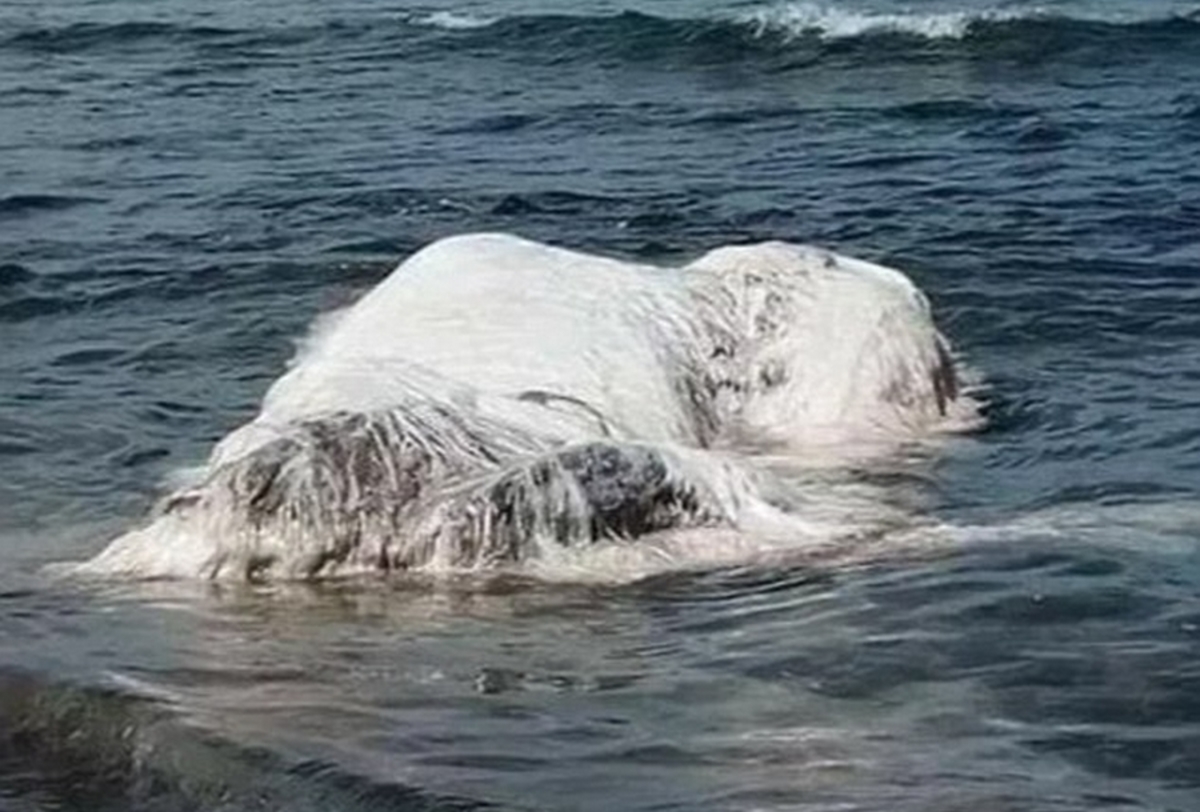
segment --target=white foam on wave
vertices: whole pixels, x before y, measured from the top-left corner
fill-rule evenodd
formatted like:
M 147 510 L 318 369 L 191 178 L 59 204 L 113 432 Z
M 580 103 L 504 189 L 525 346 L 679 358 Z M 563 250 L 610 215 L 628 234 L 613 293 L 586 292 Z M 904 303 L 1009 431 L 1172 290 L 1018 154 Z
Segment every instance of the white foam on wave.
M 1196 554 L 1196 538 L 1200 535 L 1200 506 L 1190 501 L 1160 501 L 1156 502 L 1121 504 L 1070 503 L 1050 507 L 993 525 L 971 528 L 972 540 L 1005 541 L 1042 536 L 1067 540 L 1103 548 L 1154 553 L 1166 556 Z
M 409 22 L 415 25 L 437 28 L 452 31 L 471 30 L 485 28 L 495 23 L 497 18 L 450 11 L 439 11 L 423 15 L 409 18 Z
M 753 26 L 758 34 L 781 32 L 790 36 L 816 35 L 826 39 L 843 39 L 881 33 L 903 34 L 930 39 L 961 39 L 969 33 L 973 25 L 985 22 L 1000 22 L 1027 17 L 1041 16 L 1045 13 L 1039 8 L 1020 12 L 1001 10 L 961 11 L 910 11 L 885 12 L 849 9 L 821 3 L 795 2 L 758 9 L 742 17 L 742 21 Z

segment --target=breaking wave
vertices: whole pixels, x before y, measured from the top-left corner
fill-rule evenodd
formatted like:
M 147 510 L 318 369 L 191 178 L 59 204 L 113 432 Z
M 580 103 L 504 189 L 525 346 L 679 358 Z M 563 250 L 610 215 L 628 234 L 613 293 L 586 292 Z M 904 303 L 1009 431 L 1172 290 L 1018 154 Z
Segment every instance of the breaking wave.
M 759 36 L 779 31 L 793 37 L 812 36 L 833 40 L 883 34 L 898 34 L 930 39 L 960 39 L 972 32 L 990 25 L 1018 20 L 1043 21 L 1048 17 L 1042 12 L 1024 13 L 1008 10 L 925 12 L 909 12 L 889 13 L 850 10 L 817 3 L 794 3 L 757 10 L 741 18 L 754 27 Z
M 499 34 L 509 27 L 580 35 L 590 31 L 598 42 L 617 33 L 660 38 L 662 43 L 720 39 L 786 44 L 797 39 L 812 38 L 829 41 L 898 36 L 926 40 L 985 39 L 999 37 L 1018 38 L 1031 32 L 1052 33 L 1060 35 L 1134 32 L 1167 34 L 1199 26 L 1200 8 L 1162 16 L 1134 16 L 1127 12 L 1068 14 L 1039 7 L 1023 9 L 1003 8 L 963 10 L 885 12 L 847 8 L 825 3 L 799 2 L 764 6 L 740 13 L 698 18 L 675 18 L 629 10 L 609 15 L 521 15 L 494 17 L 455 12 L 441 12 L 407 17 L 408 24 L 457 32 L 490 29 Z
M 473 15 L 465 13 L 445 11 L 441 11 L 424 15 L 420 15 L 410 18 L 410 22 L 416 25 L 437 28 L 454 31 L 485 28 L 495 23 L 500 18 Z

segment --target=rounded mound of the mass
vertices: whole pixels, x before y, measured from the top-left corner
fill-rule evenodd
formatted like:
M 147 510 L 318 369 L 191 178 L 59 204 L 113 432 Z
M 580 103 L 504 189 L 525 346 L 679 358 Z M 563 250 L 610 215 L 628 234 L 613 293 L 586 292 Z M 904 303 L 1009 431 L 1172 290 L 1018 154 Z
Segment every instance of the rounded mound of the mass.
M 197 483 L 166 497 L 148 524 L 121 537 L 78 571 L 139 577 L 310 578 L 373 571 L 519 568 L 563 550 L 632 543 L 643 537 L 699 528 L 748 530 L 765 515 L 775 528 L 788 521 L 762 497 L 762 478 L 738 448 L 771 446 L 802 458 L 809 450 L 904 442 L 942 429 L 968 426 L 976 410 L 961 388 L 953 354 L 934 326 L 925 297 L 899 272 L 809 247 L 777 243 L 719 248 L 683 268 L 662 268 L 583 254 L 498 233 L 442 239 L 413 255 L 355 305 L 321 320 L 289 369 L 272 385 L 256 418 L 219 442 Z

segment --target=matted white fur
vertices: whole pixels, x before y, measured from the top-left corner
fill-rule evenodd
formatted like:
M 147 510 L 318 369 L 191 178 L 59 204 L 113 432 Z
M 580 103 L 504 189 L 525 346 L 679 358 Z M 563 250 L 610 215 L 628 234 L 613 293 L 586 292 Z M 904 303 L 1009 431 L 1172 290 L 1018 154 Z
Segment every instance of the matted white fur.
M 763 496 L 774 489 L 745 452 L 766 447 L 776 456 L 836 458 L 973 425 L 978 417 L 922 294 L 899 272 L 810 247 L 778 243 L 720 248 L 681 268 L 662 268 L 591 256 L 497 233 L 443 239 L 418 252 L 348 310 L 327 319 L 265 396 L 259 416 L 220 441 L 194 486 L 173 493 L 148 525 L 124 535 L 76 572 L 144 577 L 301 578 L 400 568 L 438 571 L 520 567 L 542 575 L 559 560 L 577 570 L 588 551 L 656 542 L 646 550 L 688 549 L 662 541 L 672 534 L 688 539 L 769 538 L 772 551 L 790 537 L 798 544 L 828 544 L 837 521 L 814 521 L 787 501 Z M 861 534 L 861 522 L 847 522 L 842 529 Z

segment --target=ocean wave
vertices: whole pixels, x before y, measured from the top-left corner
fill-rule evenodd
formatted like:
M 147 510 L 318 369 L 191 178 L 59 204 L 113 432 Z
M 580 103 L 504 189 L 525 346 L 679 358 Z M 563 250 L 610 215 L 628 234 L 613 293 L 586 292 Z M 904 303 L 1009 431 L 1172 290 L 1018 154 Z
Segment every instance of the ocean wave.
M 32 28 L 18 31 L 0 41 L 0 47 L 43 53 L 72 53 L 100 47 L 125 46 L 140 42 L 166 41 L 175 43 L 224 37 L 239 33 L 233 30 L 208 26 L 187 26 L 168 23 L 141 21 L 129 21 L 114 24 L 83 22 L 63 26 Z
M 23 216 L 36 212 L 55 211 L 60 211 L 91 203 L 103 202 L 95 198 L 38 193 L 0 196 L 0 218 Z
M 410 24 L 454 31 L 479 29 L 488 27 L 495 23 L 500 18 L 474 15 L 465 13 L 446 11 L 441 11 L 413 16 L 407 19 Z
M 1194 41 L 1200 26 L 1200 11 L 1169 13 L 1093 12 L 1069 14 L 1064 9 L 995 7 L 971 10 L 876 12 L 816 1 L 755 6 L 745 11 L 697 17 L 672 17 L 628 10 L 602 15 L 554 14 L 487 17 L 442 12 L 404 20 L 448 50 L 462 49 L 527 62 L 561 64 L 576 60 L 602 59 L 608 64 L 629 62 L 674 65 L 760 64 L 767 70 L 803 67 L 831 58 L 870 62 L 904 61 L 918 54 L 923 59 L 997 59 L 1024 63 L 1079 60 L 1101 62 L 1152 53 L 1195 54 Z
M 919 11 L 908 9 L 887 12 L 853 9 L 825 3 L 809 2 L 793 2 L 759 8 L 737 18 L 743 23 L 753 26 L 759 36 L 778 31 L 789 37 L 816 36 L 829 40 L 851 39 L 881 35 L 896 35 L 931 40 L 958 40 L 977 35 L 983 36 L 1007 29 L 1018 32 L 1033 27 L 1063 30 L 1105 28 L 1109 29 L 1142 28 L 1196 24 L 1200 21 L 1200 8 L 1172 14 L 1135 14 L 1126 9 L 1106 13 L 1090 12 L 1069 13 L 1040 6 L 1024 8 L 991 8 L 968 10 Z
M 852 39 L 880 35 L 899 35 L 927 39 L 958 39 L 1013 24 L 1027 24 L 1066 27 L 1076 25 L 1118 28 L 1200 23 L 1200 8 L 1167 15 L 1138 15 L 1125 11 L 1106 14 L 1093 12 L 1072 14 L 1039 6 L 1020 9 L 1002 7 L 967 10 L 920 11 L 909 9 L 888 12 L 850 8 L 821 2 L 791 2 L 766 5 L 733 15 L 719 15 L 701 18 L 676 18 L 629 10 L 606 15 L 531 15 L 489 16 L 443 11 L 410 16 L 405 20 L 408 24 L 454 32 L 498 28 L 519 23 L 528 26 L 582 29 L 619 20 L 640 22 L 643 27 L 658 27 L 694 34 L 697 28 L 723 27 L 734 33 L 750 32 L 755 38 L 772 38 L 783 34 L 786 38 L 816 37 L 828 40 Z
M 906 10 L 880 12 L 806 1 L 756 6 L 741 12 L 694 17 L 673 17 L 629 10 L 600 14 L 522 14 L 499 16 L 453 11 L 407 13 L 387 20 L 307 21 L 301 25 L 248 30 L 130 21 L 114 24 L 86 23 L 20 30 L 0 39 L 0 49 L 63 53 L 130 46 L 230 44 L 241 51 L 263 47 L 275 50 L 326 39 L 420 40 L 435 50 L 486 49 L 530 60 L 560 61 L 589 53 L 637 61 L 733 62 L 757 55 L 792 55 L 799 49 L 813 51 L 891 41 L 879 58 L 902 56 L 907 47 L 930 48 L 942 45 L 951 50 L 999 47 L 1003 55 L 1026 48 L 1049 59 L 1084 45 L 1121 44 L 1121 51 L 1108 51 L 1097 58 L 1174 44 L 1192 51 L 1200 20 L 1200 9 L 1169 14 L 1071 13 L 1042 7 L 928 11 Z M 863 48 L 863 56 L 874 59 L 870 50 Z
M 740 20 L 754 28 L 759 35 L 780 31 L 790 37 L 813 35 L 828 39 L 848 39 L 877 34 L 898 34 L 930 39 L 961 39 L 973 29 L 992 23 L 999 23 L 1022 19 L 1044 19 L 1047 15 L 1043 11 L 1023 12 L 1008 10 L 921 12 L 906 11 L 889 13 L 845 9 L 830 5 L 802 2 L 763 8 L 743 15 Z

